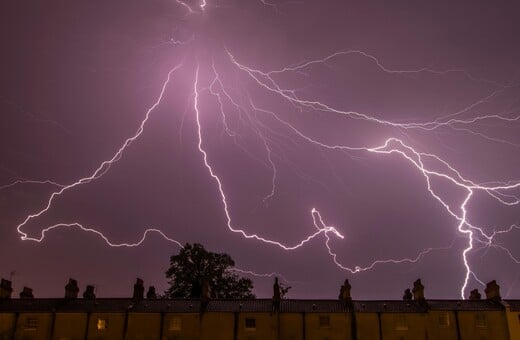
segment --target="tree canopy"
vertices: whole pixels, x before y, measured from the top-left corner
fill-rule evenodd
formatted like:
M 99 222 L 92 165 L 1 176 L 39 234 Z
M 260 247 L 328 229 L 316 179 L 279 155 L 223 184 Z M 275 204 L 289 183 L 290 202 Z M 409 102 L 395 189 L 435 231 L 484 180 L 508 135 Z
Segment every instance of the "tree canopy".
M 232 269 L 235 265 L 233 260 L 228 254 L 222 253 L 215 253 L 207 251 L 202 245 L 197 243 L 191 244 L 187 243 L 178 255 L 171 256 L 170 261 L 170 266 L 166 272 L 166 276 L 169 280 L 170 288 L 165 292 L 165 296 L 169 298 L 199 298 L 202 294 L 205 281 L 209 286 L 212 298 L 255 298 L 252 292 L 253 284 L 251 280 L 247 278 L 239 277 Z

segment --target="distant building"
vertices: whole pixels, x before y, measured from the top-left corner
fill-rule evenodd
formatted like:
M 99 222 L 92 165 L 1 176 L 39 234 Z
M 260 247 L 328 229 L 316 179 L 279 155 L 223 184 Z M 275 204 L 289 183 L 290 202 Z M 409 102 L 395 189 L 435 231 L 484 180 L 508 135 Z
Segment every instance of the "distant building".
M 139 279 L 134 287 L 133 299 L 96 299 L 90 287 L 82 300 L 77 298 L 78 292 L 76 280 L 70 280 L 66 288 L 65 298 L 45 299 L 26 298 L 10 299 L 11 284 L 6 281 L 4 291 L 0 288 L 0 339 L 54 339 L 58 340 L 93 339 L 230 340 L 365 340 L 493 340 L 520 339 L 520 300 L 501 300 L 498 285 L 493 281 L 488 284 L 485 301 L 474 293 L 471 300 L 430 300 L 424 298 L 424 288 L 419 280 L 414 283 L 413 296 L 406 294 L 402 301 L 360 301 L 351 299 L 349 281 L 342 286 L 338 300 L 310 300 L 280 299 L 276 291 L 273 299 L 235 300 L 210 300 L 206 298 L 177 300 L 143 299 L 144 285 Z

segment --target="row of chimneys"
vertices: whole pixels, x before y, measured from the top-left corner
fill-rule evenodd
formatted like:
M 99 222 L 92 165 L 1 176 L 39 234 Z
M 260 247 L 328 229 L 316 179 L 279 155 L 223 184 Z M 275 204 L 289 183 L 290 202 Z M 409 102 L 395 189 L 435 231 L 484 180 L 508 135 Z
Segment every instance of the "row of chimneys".
M 424 287 L 419 278 L 414 282 L 412 290 L 406 289 L 403 296 L 403 300 L 408 301 L 414 300 L 420 302 L 425 302 Z M 487 300 L 501 300 L 500 291 L 500 287 L 495 280 L 488 282 L 485 290 Z M 79 291 L 78 282 L 70 278 L 68 283 L 65 287 L 65 299 L 77 299 Z M 1 279 L 0 286 L 0 299 L 10 299 L 13 290 L 11 281 L 5 279 Z M 351 285 L 347 279 L 340 288 L 339 299 L 346 302 L 352 301 L 351 294 Z M 145 289 L 143 280 L 137 277 L 133 292 L 133 299 L 138 300 L 144 299 L 144 293 Z M 278 309 L 282 298 L 281 289 L 276 277 L 273 287 L 273 308 Z M 94 286 L 88 284 L 82 297 L 85 299 L 95 299 Z M 24 286 L 22 291 L 19 295 L 21 299 L 27 299 L 34 298 L 32 289 Z M 146 299 L 156 299 L 157 297 L 154 285 L 150 286 L 146 295 Z M 477 288 L 470 292 L 469 300 L 481 300 L 481 295 Z M 205 284 L 202 299 L 208 300 L 210 295 L 209 288 Z
M 77 299 L 78 297 L 79 289 L 77 281 L 71 278 L 65 287 L 65 299 Z M 13 291 L 12 282 L 5 279 L 1 279 L 0 286 L 0 299 L 10 299 Z M 145 289 L 143 280 L 138 277 L 136 283 L 134 284 L 133 299 L 138 300 L 144 299 L 144 293 Z M 95 287 L 92 285 L 87 285 L 82 298 L 91 300 L 96 298 L 95 293 Z M 23 287 L 23 290 L 19 293 L 20 299 L 30 299 L 34 298 L 33 291 L 30 287 Z M 154 285 L 150 286 L 146 295 L 147 299 L 156 299 L 157 297 Z
M 404 290 L 403 301 L 410 301 L 412 300 L 420 302 L 425 302 L 424 287 L 421 281 L 421 279 L 417 279 L 413 284 L 413 288 Z M 496 283 L 496 279 L 487 283 L 485 290 L 486 295 L 486 299 L 490 300 L 501 301 L 500 290 L 500 286 Z M 351 286 L 348 280 L 345 280 L 344 286 L 343 284 L 340 290 L 339 299 L 345 301 L 351 301 Z M 481 300 L 481 295 L 478 290 L 479 289 L 475 289 L 470 292 L 469 300 Z

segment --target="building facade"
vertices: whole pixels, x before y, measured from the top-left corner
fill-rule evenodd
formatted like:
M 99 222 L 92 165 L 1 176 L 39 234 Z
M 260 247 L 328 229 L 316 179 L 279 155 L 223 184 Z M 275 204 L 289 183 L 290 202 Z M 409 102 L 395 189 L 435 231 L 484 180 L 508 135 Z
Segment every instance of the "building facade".
M 500 300 L 496 294 L 490 293 L 486 299 L 458 300 L 425 300 L 419 280 L 419 289 L 410 297 L 407 293 L 401 301 L 360 301 L 350 299 L 350 287 L 342 289 L 339 300 L 301 300 L 276 298 L 271 299 L 233 300 L 190 299 L 172 300 L 155 299 L 151 296 L 144 300 L 140 286 L 132 299 L 96 299 L 93 295 L 79 300 L 74 294 L 65 294 L 66 298 L 50 299 L 37 299 L 29 297 L 14 299 L 4 296 L 0 301 L 0 339 L 51 339 L 55 340 L 98 339 L 225 340 L 261 340 L 265 339 L 286 340 L 415 340 L 493 340 L 520 339 L 520 300 Z

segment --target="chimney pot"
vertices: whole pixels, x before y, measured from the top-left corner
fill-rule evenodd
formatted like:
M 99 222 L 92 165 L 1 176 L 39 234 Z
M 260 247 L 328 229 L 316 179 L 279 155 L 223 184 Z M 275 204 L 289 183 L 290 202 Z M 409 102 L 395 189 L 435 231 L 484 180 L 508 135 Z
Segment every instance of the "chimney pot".
M 469 300 L 481 300 L 481 295 L 478 290 L 479 289 L 475 289 L 470 292 Z
M 20 295 L 20 299 L 32 299 L 34 298 L 33 291 L 31 288 L 27 287 L 24 286 L 22 292 L 20 292 L 19 297 Z
M 340 289 L 340 292 L 339 299 L 343 301 L 344 302 L 348 302 L 352 301 L 351 294 L 351 285 L 348 280 L 349 279 L 346 279 Z
M 135 300 L 143 300 L 144 298 L 144 283 L 142 279 L 138 278 L 137 279 L 135 285 L 134 283 L 133 298 Z
M 413 297 L 412 293 L 410 289 L 406 289 L 404 292 L 403 299 L 405 301 L 411 301 Z
M 275 277 L 275 281 L 273 285 L 273 295 L 272 299 L 273 309 L 274 311 L 278 311 L 280 310 L 281 298 L 281 294 L 279 282 L 277 277 Z
M 489 300 L 501 301 L 500 290 L 500 286 L 496 283 L 496 279 L 492 281 L 488 282 L 485 289 L 486 297 Z
M 425 300 L 424 291 L 424 286 L 421 282 L 421 279 L 417 279 L 414 283 L 414 286 L 412 290 L 414 300 L 417 301 L 423 301 Z
M 150 286 L 147 292 L 146 297 L 147 299 L 152 300 L 157 299 L 157 296 L 156 291 L 154 286 Z
M 0 299 L 10 299 L 13 290 L 12 287 L 12 282 L 9 280 L 3 279 L 2 277 L 0 284 Z
M 200 305 L 200 313 L 204 313 L 210 301 L 211 297 L 211 289 L 209 281 L 205 278 L 202 282 L 201 302 Z
M 65 287 L 65 299 L 77 299 L 79 291 L 79 288 L 76 280 L 71 278 L 70 278 L 68 283 Z
M 83 294 L 83 299 L 94 300 L 96 297 L 94 290 L 95 292 L 95 287 L 92 285 L 87 285 L 84 293 Z

